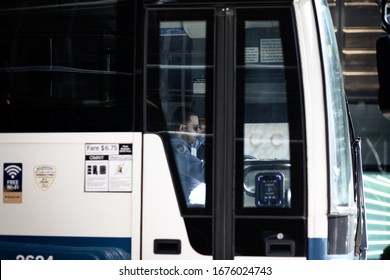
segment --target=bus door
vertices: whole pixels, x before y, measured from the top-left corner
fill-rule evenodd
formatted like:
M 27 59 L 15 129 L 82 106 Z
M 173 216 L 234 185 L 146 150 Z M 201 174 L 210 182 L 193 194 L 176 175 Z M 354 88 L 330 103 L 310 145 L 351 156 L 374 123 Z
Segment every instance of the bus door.
M 187 6 L 181 7 L 147 6 L 146 11 L 145 104 L 145 127 L 143 161 L 142 258 L 199 258 L 232 259 L 242 257 L 306 257 L 307 224 L 306 219 L 306 179 L 303 107 L 302 89 L 298 59 L 298 46 L 292 2 L 283 4 L 239 6 Z M 179 157 L 188 153 L 204 165 L 203 178 Z M 194 119 L 184 118 L 188 109 L 198 117 Z M 190 143 L 182 136 L 187 133 L 197 138 Z M 177 111 L 183 119 L 178 124 Z

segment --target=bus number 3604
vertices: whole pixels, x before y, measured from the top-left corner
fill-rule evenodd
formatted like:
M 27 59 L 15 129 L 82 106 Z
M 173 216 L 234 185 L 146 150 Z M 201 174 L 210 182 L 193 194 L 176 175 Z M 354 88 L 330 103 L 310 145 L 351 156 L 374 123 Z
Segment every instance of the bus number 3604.
M 17 255 L 16 258 L 16 260 L 52 260 L 54 259 L 52 255 L 49 255 L 46 259 L 44 256 L 40 255 Z

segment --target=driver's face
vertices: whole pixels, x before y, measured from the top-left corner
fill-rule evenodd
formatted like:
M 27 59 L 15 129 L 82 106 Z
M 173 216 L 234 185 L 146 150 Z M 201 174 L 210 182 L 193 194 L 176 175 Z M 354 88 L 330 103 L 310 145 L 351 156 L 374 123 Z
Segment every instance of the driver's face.
M 196 138 L 196 137 L 200 131 L 199 120 L 198 116 L 193 115 L 193 116 L 190 117 L 190 121 L 185 125 L 184 132 L 185 132 L 184 139 L 189 143 L 194 143 Z

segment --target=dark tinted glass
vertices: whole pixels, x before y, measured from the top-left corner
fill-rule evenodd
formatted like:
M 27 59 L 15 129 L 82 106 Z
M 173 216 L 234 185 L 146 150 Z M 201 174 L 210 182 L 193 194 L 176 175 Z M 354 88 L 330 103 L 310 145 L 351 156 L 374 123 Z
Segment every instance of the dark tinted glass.
M 0 132 L 64 132 L 83 131 L 87 132 L 132 131 L 133 45 L 133 10 L 128 1 L 109 2 L 105 1 L 82 2 L 78 1 L 66 1 L 61 4 L 51 1 L 34 1 L 35 4 L 23 4 L 4 1 L 0 4 L 0 86 L 0 116 L 2 120 L 0 127 Z

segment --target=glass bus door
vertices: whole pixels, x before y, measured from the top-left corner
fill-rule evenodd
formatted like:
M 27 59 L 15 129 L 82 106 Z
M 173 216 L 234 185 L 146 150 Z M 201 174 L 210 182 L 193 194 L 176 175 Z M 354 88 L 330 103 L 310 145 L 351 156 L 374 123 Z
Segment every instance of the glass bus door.
M 145 75 L 145 137 L 151 144 L 161 142 L 168 164 L 155 160 L 157 152 L 144 160 L 143 213 L 143 258 L 161 258 L 175 254 L 186 257 L 189 251 L 216 259 L 231 259 L 243 256 L 306 256 L 306 202 L 304 136 L 302 94 L 298 56 L 298 47 L 291 3 L 284 6 L 204 6 L 165 8 L 151 6 L 147 8 Z M 162 175 L 155 176 L 160 163 L 160 168 L 169 168 L 171 178 L 165 182 Z M 173 195 L 175 208 L 168 199 L 169 193 Z M 161 191 L 168 184 L 173 190 Z M 163 208 L 169 209 L 164 217 L 161 212 Z M 144 142 L 146 157 L 149 143 Z M 178 213 L 175 219 L 167 213 Z M 175 224 L 174 219 L 182 221 Z

